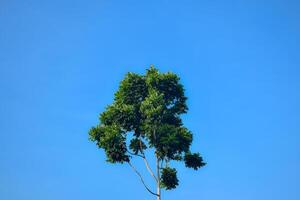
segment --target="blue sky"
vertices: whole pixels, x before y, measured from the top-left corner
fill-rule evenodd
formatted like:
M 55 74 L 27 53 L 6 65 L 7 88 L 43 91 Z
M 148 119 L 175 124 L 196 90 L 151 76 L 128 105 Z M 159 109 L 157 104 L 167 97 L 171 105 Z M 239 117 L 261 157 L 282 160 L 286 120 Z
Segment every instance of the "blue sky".
M 88 140 L 87 130 L 98 122 L 98 115 L 111 101 L 120 81 L 128 71 L 142 73 L 152 63 L 163 72 L 172 71 L 179 75 L 186 89 L 190 111 L 184 117 L 185 124 L 194 134 L 193 150 L 201 152 L 208 165 L 200 171 L 194 172 L 177 163 L 180 185 L 176 190 L 163 193 L 163 199 L 181 200 L 186 199 L 217 200 L 296 200 L 300 199 L 300 145 L 300 54 L 300 2 L 290 0 L 266 0 L 222 1 L 214 0 L 192 1 L 103 1 L 99 0 L 83 1 L 57 0 L 45 1 L 30 1 L 2 0 L 0 4 L 0 100 L 0 200 L 16 200 L 23 199 L 38 200 L 129 199 L 133 200 L 154 199 L 143 187 L 136 176 L 128 166 L 105 164 L 104 153 Z M 137 165 L 142 171 L 143 165 L 137 161 Z

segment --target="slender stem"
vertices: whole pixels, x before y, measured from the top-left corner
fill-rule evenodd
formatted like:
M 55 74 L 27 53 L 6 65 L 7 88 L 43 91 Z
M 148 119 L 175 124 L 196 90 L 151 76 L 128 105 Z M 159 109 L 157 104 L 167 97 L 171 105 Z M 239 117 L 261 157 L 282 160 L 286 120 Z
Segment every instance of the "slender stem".
M 133 165 L 129 162 L 128 163 L 138 176 L 140 177 L 141 181 L 146 189 L 147 189 L 148 192 L 156 196 L 157 196 L 159 195 L 151 191 L 147 185 L 145 183 L 142 176 Z
M 149 165 L 148 161 L 147 161 L 146 157 L 143 157 L 143 159 L 147 168 L 151 175 L 156 181 L 157 183 L 158 181 L 158 179 L 154 174 L 152 170 Z
M 156 164 L 157 180 L 157 200 L 161 200 L 161 190 L 160 186 L 161 188 L 160 183 L 160 167 L 159 156 L 157 152 L 155 152 L 156 160 Z M 154 128 L 153 135 L 155 142 L 157 142 L 156 134 L 156 130 Z
M 151 168 L 150 167 L 150 166 L 147 160 L 143 150 L 142 147 L 142 143 L 140 139 L 140 147 L 142 155 L 141 157 L 142 157 L 145 163 L 147 169 L 151 175 L 155 180 L 157 183 L 158 181 L 158 179 L 154 174 Z

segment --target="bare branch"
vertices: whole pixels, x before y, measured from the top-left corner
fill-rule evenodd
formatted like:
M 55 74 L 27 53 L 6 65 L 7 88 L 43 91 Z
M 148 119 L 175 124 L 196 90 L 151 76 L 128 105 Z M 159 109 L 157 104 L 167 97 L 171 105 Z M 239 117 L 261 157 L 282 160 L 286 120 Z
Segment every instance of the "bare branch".
M 148 162 L 145 156 L 144 155 L 143 159 L 145 163 L 146 167 L 150 173 L 152 177 L 156 180 L 157 183 L 158 180 L 156 176 L 155 176 L 151 168 L 150 167 Z
M 130 162 L 128 162 L 128 163 L 138 176 L 140 177 L 141 181 L 146 189 L 147 189 L 148 192 L 156 196 L 160 196 L 159 195 L 151 191 L 145 183 L 142 176 Z
M 158 181 L 158 180 L 156 176 L 154 174 L 151 168 L 150 167 L 150 166 L 147 160 L 143 150 L 142 148 L 142 144 L 141 139 L 139 143 L 140 143 L 141 152 L 143 156 L 142 157 L 145 163 L 147 169 L 151 175 L 155 180 L 157 183 Z

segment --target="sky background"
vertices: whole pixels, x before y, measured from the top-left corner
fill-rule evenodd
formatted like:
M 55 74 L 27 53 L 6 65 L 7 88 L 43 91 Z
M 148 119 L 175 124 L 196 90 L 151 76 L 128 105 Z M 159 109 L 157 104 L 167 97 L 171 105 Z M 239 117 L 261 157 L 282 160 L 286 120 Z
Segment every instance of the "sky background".
M 195 1 L 155 0 L 149 1 L 53 0 L 49 1 L 31 0 L 0 0 L 0 200 L 83 200 L 110 199 L 150 200 L 155 198 L 144 189 L 138 178 L 127 165 L 113 165 L 106 163 L 103 151 L 98 149 L 94 143 L 88 141 L 88 129 L 98 123 L 98 115 L 112 100 L 119 83 L 127 71 L 143 73 L 152 63 L 163 72 L 172 71 L 180 76 L 188 97 L 189 112 L 184 117 L 185 124 L 194 134 L 193 151 L 200 151 L 208 165 L 197 172 L 177 163 L 180 186 L 175 190 L 163 193 L 163 200 L 199 199 L 204 200 L 300 200 L 300 47 L 300 3 L 296 0 L 252 0 L 230 1 L 207 0 Z M 138 168 L 145 173 L 143 163 L 136 161 Z M 147 182 L 153 181 L 147 176 Z

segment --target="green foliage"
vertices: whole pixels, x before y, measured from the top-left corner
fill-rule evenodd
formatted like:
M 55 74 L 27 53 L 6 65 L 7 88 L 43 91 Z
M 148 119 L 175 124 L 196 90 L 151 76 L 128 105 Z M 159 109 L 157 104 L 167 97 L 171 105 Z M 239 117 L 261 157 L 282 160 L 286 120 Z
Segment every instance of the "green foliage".
M 161 179 L 162 187 L 166 189 L 167 190 L 175 189 L 178 185 L 178 181 L 179 183 L 177 176 L 177 172 L 175 168 L 166 167 L 162 169 L 162 174 Z
M 107 161 L 113 163 L 120 163 L 129 162 L 132 157 L 128 149 L 134 154 L 141 154 L 148 148 L 154 148 L 155 153 L 160 161 L 169 161 L 173 160 L 180 161 L 184 160 L 186 166 L 196 170 L 205 165 L 202 159 L 198 153 L 193 154 L 189 153 L 193 138 L 192 134 L 187 128 L 183 126 L 180 115 L 186 113 L 188 109 L 186 102 L 187 98 L 184 94 L 184 89 L 179 77 L 175 74 L 170 72 L 165 73 L 161 73 L 155 68 L 152 65 L 147 71 L 145 75 L 141 75 L 129 72 L 121 82 L 118 90 L 115 94 L 113 103 L 106 108 L 104 112 L 101 113 L 99 118 L 100 122 L 97 126 L 91 128 L 89 132 L 90 140 L 96 142 L 97 146 L 105 151 L 107 157 Z M 178 180 L 176 174 L 176 170 L 172 168 L 166 167 L 162 169 L 162 180 L 163 184 L 166 189 L 174 189 L 178 184 Z M 125 143 L 130 140 L 129 144 Z
M 148 148 L 147 147 L 142 140 L 141 140 L 137 138 L 132 138 L 134 139 L 131 139 L 129 147 L 131 151 L 132 149 L 133 153 L 137 155 L 139 152 L 142 153 L 143 153 L 144 150 Z
M 192 141 L 192 135 L 186 128 L 182 127 L 175 127 L 177 126 L 166 124 L 162 124 L 164 125 L 159 126 L 156 133 L 156 140 L 158 141 L 153 142 L 156 149 L 161 158 L 165 158 L 169 160 L 178 160 L 181 158 L 181 154 L 184 152 L 188 152 Z M 153 135 L 151 138 L 150 136 L 150 144 L 152 144 L 152 139 Z
M 196 170 L 201 167 L 205 166 L 207 164 L 203 162 L 203 158 L 201 157 L 199 153 L 193 153 L 193 154 L 189 152 L 185 154 L 184 159 L 184 160 L 186 167 L 195 169 Z
M 127 151 L 125 139 L 126 139 L 120 128 L 116 125 L 112 125 L 110 126 L 102 126 L 92 127 L 92 128 L 89 133 L 90 137 L 91 140 L 97 142 L 97 146 L 104 149 L 107 157 L 107 161 L 112 163 L 121 162 L 119 163 L 127 162 L 129 161 L 129 157 L 130 156 L 126 155 Z
M 151 89 L 148 95 L 141 104 L 140 110 L 143 115 L 145 118 L 145 123 L 153 123 L 157 125 L 161 120 L 162 114 L 164 112 L 165 108 L 165 103 L 163 98 L 163 94 L 158 92 L 158 91 Z

